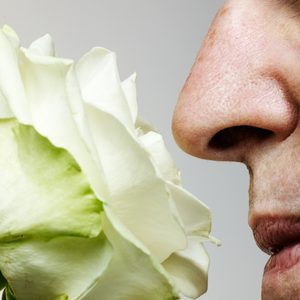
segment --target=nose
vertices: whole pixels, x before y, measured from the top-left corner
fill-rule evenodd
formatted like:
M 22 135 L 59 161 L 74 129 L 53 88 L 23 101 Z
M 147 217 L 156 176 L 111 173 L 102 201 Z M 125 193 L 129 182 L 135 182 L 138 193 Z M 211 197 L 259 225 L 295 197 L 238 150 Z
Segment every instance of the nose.
M 249 7 L 250 3 L 255 1 L 228 1 L 218 13 L 205 39 L 187 80 L 180 94 L 173 118 L 173 134 L 178 144 L 188 153 L 205 159 L 244 161 L 249 152 L 271 143 L 283 141 L 295 130 L 298 121 L 297 108 L 293 94 L 284 73 L 286 61 L 280 58 L 281 54 L 285 55 L 288 45 L 283 41 L 278 41 L 278 35 L 275 39 L 275 25 L 271 15 L 269 21 L 265 12 L 260 14 L 259 10 L 264 8 Z M 273 28 L 270 24 L 274 24 Z

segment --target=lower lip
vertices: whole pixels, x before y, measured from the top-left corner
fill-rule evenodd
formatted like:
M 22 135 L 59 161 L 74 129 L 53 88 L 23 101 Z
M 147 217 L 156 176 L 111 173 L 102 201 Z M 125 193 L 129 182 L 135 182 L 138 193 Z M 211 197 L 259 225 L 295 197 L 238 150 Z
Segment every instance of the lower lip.
M 287 271 L 295 266 L 299 263 L 300 263 L 300 243 L 298 243 L 284 248 L 279 252 L 276 254 L 271 256 L 265 267 L 264 274 L 269 274 Z

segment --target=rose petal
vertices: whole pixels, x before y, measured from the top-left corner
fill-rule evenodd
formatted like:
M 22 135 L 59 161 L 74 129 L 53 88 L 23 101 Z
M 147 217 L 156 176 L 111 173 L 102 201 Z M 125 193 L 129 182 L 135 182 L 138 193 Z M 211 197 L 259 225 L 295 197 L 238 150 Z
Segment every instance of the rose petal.
M 84 101 L 85 101 L 102 110 L 112 114 L 124 124 L 129 130 L 133 131 L 134 129 L 131 115 L 126 98 L 121 85 L 116 62 L 116 57 L 114 53 L 104 48 L 94 48 L 81 58 L 77 65 L 77 74 Z
M 3 119 L 10 118 L 14 117 L 14 115 L 9 106 L 5 98 L 1 92 L 0 90 L 0 118 Z
M 157 167 L 160 174 L 164 180 L 174 182 L 172 183 L 179 184 L 180 182 L 180 174 L 173 160 L 165 146 L 163 139 L 161 135 L 153 131 L 150 131 L 145 134 L 140 136 L 139 139 L 142 145 L 148 152 L 155 166 Z
M 112 257 L 112 248 L 103 233 L 97 237 L 92 239 L 66 236 L 62 236 L 51 239 L 35 238 L 20 242 L 4 243 L 0 243 L 0 268 L 18 300 L 32 300 L 41 299 L 48 300 L 59 299 L 58 297 L 64 295 L 68 296 L 68 299 L 82 299 L 87 292 L 93 287 L 104 271 L 107 267 Z
M 114 250 L 112 261 L 91 292 L 86 296 L 85 300 L 98 300 L 99 298 L 107 300 L 118 300 L 122 299 L 139 300 L 160 300 L 164 299 L 172 300 L 178 299 L 177 293 L 169 279 L 168 275 L 160 265 L 157 260 L 153 258 L 147 250 L 122 224 L 106 206 L 106 214 L 103 219 L 103 228 Z
M 54 44 L 52 38 L 49 34 L 47 34 L 45 35 L 31 43 L 31 44 L 29 47 L 30 50 L 37 54 L 45 56 L 55 56 L 55 51 Z
M 133 124 L 135 124 L 136 123 L 138 110 L 137 104 L 136 85 L 136 73 L 132 74 L 132 75 L 122 82 L 122 88 L 124 92 L 130 111 L 130 112 L 132 119 Z
M 151 253 L 162 261 L 173 252 L 180 249 L 184 249 L 186 245 L 186 239 L 183 230 L 172 215 L 169 203 L 169 194 L 162 179 L 157 174 L 149 158 L 149 154 L 142 148 L 136 140 L 123 125 L 113 116 L 90 105 L 87 105 L 88 118 L 94 139 L 101 161 L 106 178 L 110 193 L 110 198 L 108 202 L 111 208 L 125 226 L 141 241 L 150 249 Z
M 0 47 L 1 51 L 0 56 L 0 90 L 2 95 L 14 116 L 16 116 L 21 123 L 27 124 L 31 123 L 30 109 L 29 109 L 27 100 L 21 76 L 20 75 L 18 62 L 19 50 L 16 44 L 16 38 L 14 34 L 9 27 L 4 27 L 4 29 L 0 30 Z
M 10 42 L 13 46 L 13 48 L 17 48 L 20 47 L 20 40 L 18 36 L 14 30 L 9 26 L 8 25 L 4 25 L 2 28 L 3 33 L 4 33 L 9 40 Z
M 185 230 L 188 235 L 198 235 L 203 237 L 203 240 L 210 238 L 211 224 L 211 214 L 209 208 L 202 202 L 189 192 L 182 187 L 174 184 L 168 181 L 167 185 L 170 190 L 171 194 L 176 206 L 177 210 L 184 225 Z
M 72 61 L 69 60 L 37 55 L 23 48 L 20 54 L 22 62 L 20 66 L 23 82 L 26 89 L 26 95 L 32 118 L 32 123 L 36 130 L 49 139 L 54 145 L 67 149 L 74 157 L 88 178 L 92 186 L 98 197 L 105 199 L 106 191 L 106 187 L 99 160 L 96 156 L 96 152 L 90 139 L 85 119 L 83 105 L 72 65 Z
M 186 296 L 196 299 L 201 295 L 206 292 L 207 288 L 207 275 L 209 264 L 209 258 L 204 248 L 201 244 L 201 239 L 193 237 L 188 239 L 188 248 L 182 251 L 179 251 L 171 255 L 163 264 L 164 267 L 173 279 L 178 289 Z

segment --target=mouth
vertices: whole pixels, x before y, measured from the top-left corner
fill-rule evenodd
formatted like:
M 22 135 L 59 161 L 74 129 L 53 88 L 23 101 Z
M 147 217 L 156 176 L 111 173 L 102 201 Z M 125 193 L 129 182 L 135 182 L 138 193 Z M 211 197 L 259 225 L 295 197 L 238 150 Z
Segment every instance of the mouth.
M 300 263 L 300 217 L 271 217 L 267 218 L 259 218 L 252 226 L 254 237 L 259 248 L 263 251 L 271 256 L 265 268 L 265 274 L 272 273 L 282 272 L 291 268 Z

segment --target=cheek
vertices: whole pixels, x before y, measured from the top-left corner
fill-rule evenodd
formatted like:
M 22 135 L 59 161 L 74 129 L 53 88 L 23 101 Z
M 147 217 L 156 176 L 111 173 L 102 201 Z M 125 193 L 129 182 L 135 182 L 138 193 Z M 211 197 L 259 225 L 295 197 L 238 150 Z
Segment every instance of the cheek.
M 274 11 L 275 18 L 273 17 L 272 23 L 268 27 L 268 35 L 271 42 L 269 45 L 266 45 L 264 57 L 266 67 L 264 72 L 280 79 L 286 87 L 286 89 L 290 95 L 291 100 L 299 105 L 300 103 L 300 5 L 297 3 L 297 10 L 295 6 L 293 9 L 276 8 L 280 13 Z M 299 1 L 292 1 L 295 2 L 300 3 Z

